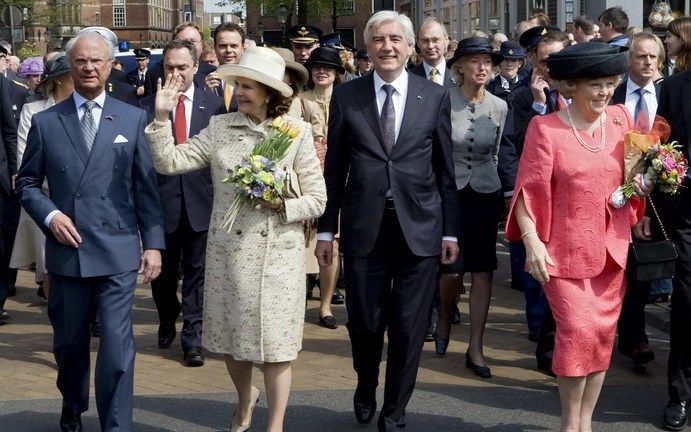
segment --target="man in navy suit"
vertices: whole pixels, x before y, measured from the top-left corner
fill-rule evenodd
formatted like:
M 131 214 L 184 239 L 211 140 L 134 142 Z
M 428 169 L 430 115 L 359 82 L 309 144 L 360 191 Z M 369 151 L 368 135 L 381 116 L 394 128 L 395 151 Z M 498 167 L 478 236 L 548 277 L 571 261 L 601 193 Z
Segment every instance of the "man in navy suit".
M 158 345 L 162 348 L 169 348 L 176 334 L 175 322 L 181 311 L 183 318 L 181 337 L 184 363 L 189 366 L 200 366 L 204 364 L 204 357 L 201 350 L 202 334 L 202 316 L 205 262 L 205 251 L 213 197 L 213 189 L 210 170 L 208 168 L 180 175 L 158 175 L 158 183 L 165 221 L 166 249 L 163 255 L 163 264 L 161 276 L 152 283 L 152 292 L 159 316 Z M 194 136 L 207 126 L 211 117 L 223 111 L 223 99 L 211 93 L 195 87 L 193 81 L 198 65 L 198 54 L 193 44 L 187 41 L 174 40 L 165 47 L 163 53 L 163 64 L 166 75 L 172 74 L 174 79 L 180 75 L 183 81 L 181 88 L 184 96 L 170 116 L 175 128 L 176 143 L 182 143 L 189 137 Z M 150 121 L 154 118 L 155 94 L 142 99 L 142 107 L 148 111 Z M 177 292 L 180 265 L 183 273 L 182 291 L 182 304 L 178 301 Z
M 146 49 L 140 48 L 133 51 L 137 66 L 138 67 L 127 74 L 127 80 L 136 90 L 137 97 L 142 97 L 145 91 L 144 87 L 146 74 L 151 53 Z
M 8 94 L 10 83 L 5 77 L 0 75 L 0 210 L 4 208 L 14 193 L 14 188 L 12 184 L 12 178 L 15 174 L 17 169 L 16 159 L 17 155 L 17 126 L 14 120 Z M 0 321 L 8 319 L 9 315 L 3 308 L 10 289 L 10 274 L 7 265 L 11 251 L 7 249 L 5 236 L 0 229 Z M 0 211 L 0 226 L 5 224 L 2 211 Z M 5 61 L 3 57 L 0 61 Z
M 63 397 L 60 431 L 82 431 L 81 414 L 88 410 L 89 390 L 90 337 L 88 323 L 93 298 L 98 297 L 98 310 L 101 320 L 101 337 L 97 358 L 95 384 L 96 402 L 102 431 L 132 431 L 133 374 L 135 351 L 132 323 L 132 300 L 138 272 L 144 275 L 143 282 L 147 283 L 156 278 L 161 270 L 161 251 L 164 247 L 163 219 L 153 163 L 143 132 L 147 121 L 145 112 L 108 96 L 105 90 L 113 59 L 113 48 L 98 32 L 85 32 L 68 42 L 66 49 L 75 90 L 72 97 L 33 117 L 26 150 L 17 183 L 23 206 L 46 235 L 45 256 L 51 285 L 48 312 L 54 331 L 54 353 L 58 367 L 57 385 Z M 41 188 L 44 178 L 49 183 L 50 195 L 46 197 Z
M 444 86 L 446 88 L 450 88 L 453 84 L 451 73 L 446 66 L 446 61 L 445 56 L 449 44 L 448 35 L 445 26 L 436 17 L 428 17 L 420 26 L 417 37 L 417 44 L 420 50 L 421 63 L 410 70 L 410 72 Z
M 651 33 L 638 33 L 632 39 L 629 55 L 629 65 L 627 78 L 616 88 L 610 101 L 611 104 L 625 104 L 639 128 L 644 131 L 649 131 L 657 110 L 659 91 L 659 85 L 654 83 L 660 52 L 657 37 Z M 618 348 L 622 353 L 631 358 L 635 367 L 641 367 L 654 359 L 654 352 L 650 349 L 645 329 L 645 309 L 651 282 L 638 282 L 633 278 L 629 278 L 618 323 Z M 642 221 L 634 228 L 635 240 L 652 240 L 650 229 L 643 231 Z M 653 217 L 656 239 L 663 240 L 657 220 Z
M 327 207 L 320 220 L 315 253 L 321 266 L 331 265 L 333 236 L 341 227 L 340 248 L 344 257 L 347 294 L 348 329 L 352 347 L 353 363 L 358 379 L 354 400 L 355 417 L 361 423 L 370 423 L 376 412 L 376 391 L 385 334 L 388 330 L 388 351 L 384 401 L 378 422 L 379 431 L 405 431 L 405 409 L 413 391 L 432 300 L 439 259 L 447 265 L 457 258 L 458 206 L 452 155 L 449 90 L 406 71 L 405 64 L 413 49 L 415 38 L 411 22 L 406 16 L 392 11 L 379 11 L 371 17 L 364 32 L 369 56 L 373 61 L 374 71 L 367 76 L 336 86 L 331 101 L 325 175 L 327 190 Z

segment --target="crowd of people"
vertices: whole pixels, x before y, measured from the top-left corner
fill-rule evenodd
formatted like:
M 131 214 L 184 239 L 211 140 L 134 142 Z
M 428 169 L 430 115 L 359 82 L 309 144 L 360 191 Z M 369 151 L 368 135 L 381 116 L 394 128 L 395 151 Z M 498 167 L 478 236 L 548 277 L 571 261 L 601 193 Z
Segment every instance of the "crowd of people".
M 666 429 L 683 430 L 691 397 L 691 348 L 686 331 L 691 323 L 691 203 L 687 187 L 674 197 L 660 194 L 640 175 L 634 179 L 634 197 L 619 209 L 609 203 L 610 194 L 624 181 L 624 135 L 663 116 L 687 158 L 691 120 L 691 17 L 672 20 L 664 37 L 630 27 L 625 10 L 613 6 L 596 18 L 578 17 L 568 31 L 552 25 L 543 13 L 517 24 L 513 35 L 475 33 L 459 41 L 450 40 L 442 21 L 428 17 L 416 32 L 409 18 L 394 11 L 376 12 L 365 25 L 363 50 L 307 24 L 289 28 L 290 48 L 256 46 L 236 23 L 220 24 L 209 42 L 195 23 L 180 23 L 157 64 L 149 67 L 150 50 L 135 49 L 136 69 L 126 74 L 113 65 L 117 36 L 104 27 L 85 27 L 61 50 L 14 64 L 7 44 L 0 43 L 0 192 L 1 217 L 0 321 L 12 323 L 4 300 L 15 293 L 16 268 L 35 265 L 37 294 L 47 300 L 62 400 L 61 431 L 82 431 L 81 414 L 88 409 L 90 338 L 100 336 L 94 384 L 102 431 L 131 431 L 135 349 L 131 308 L 138 274 L 151 289 L 159 320 L 158 347 L 169 349 L 179 333 L 183 364 L 194 368 L 205 364 L 205 351 L 222 354 L 239 401 L 230 421 L 231 432 L 248 431 L 260 392 L 252 383 L 253 365 L 262 365 L 271 431 L 282 431 L 291 385 L 291 365 L 301 351 L 306 296 L 320 286 L 319 324 L 331 330 L 340 327 L 331 306 L 345 302 L 357 386 L 352 401 L 357 422 L 370 424 L 377 413 L 377 390 L 385 333 L 388 343 L 383 402 L 376 425 L 381 432 L 406 430 L 406 406 L 413 392 L 423 344 L 432 340 L 439 357 L 447 352 L 466 273 L 469 277 L 469 330 L 465 364 L 480 379 L 493 377 L 482 348 L 497 261 L 498 232 L 505 217 L 513 287 L 524 291 L 527 337 L 536 343 L 537 368 L 557 378 L 562 410 L 561 431 L 589 431 L 618 332 L 618 348 L 640 368 L 655 358 L 645 334 L 644 311 L 652 284 L 626 280 L 627 254 L 630 241 L 650 241 L 669 231 L 680 253 L 673 284 L 668 373 L 669 400 L 662 417 Z M 291 178 L 291 190 L 274 200 L 239 206 L 230 226 L 223 224 L 239 190 L 225 181 L 229 172 L 285 122 L 291 141 L 279 164 Z M 663 216 L 656 222 L 645 202 L 651 194 Z

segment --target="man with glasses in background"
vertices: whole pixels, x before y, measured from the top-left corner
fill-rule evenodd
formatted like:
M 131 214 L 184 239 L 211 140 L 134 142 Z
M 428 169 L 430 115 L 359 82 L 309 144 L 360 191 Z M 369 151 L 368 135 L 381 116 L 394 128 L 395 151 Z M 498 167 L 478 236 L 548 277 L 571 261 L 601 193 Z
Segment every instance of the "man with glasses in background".
M 421 51 L 419 55 L 422 60 L 420 64 L 410 70 L 410 72 L 428 79 L 447 88 L 453 86 L 451 74 L 446 65 L 445 55 L 449 44 L 448 35 L 443 23 L 434 17 L 428 17 L 421 25 L 418 32 L 417 41 L 417 45 Z
M 203 36 L 202 29 L 194 22 L 183 22 L 174 28 L 173 39 L 187 40 L 193 44 L 198 53 L 203 52 Z M 165 79 L 162 61 L 152 68 L 147 71 L 144 86 L 145 90 L 144 97 L 156 93 L 156 87 L 159 77 L 163 83 Z M 203 90 L 205 86 L 205 79 L 208 74 L 216 70 L 216 67 L 207 63 L 200 63 L 198 70 L 194 77 L 194 86 Z

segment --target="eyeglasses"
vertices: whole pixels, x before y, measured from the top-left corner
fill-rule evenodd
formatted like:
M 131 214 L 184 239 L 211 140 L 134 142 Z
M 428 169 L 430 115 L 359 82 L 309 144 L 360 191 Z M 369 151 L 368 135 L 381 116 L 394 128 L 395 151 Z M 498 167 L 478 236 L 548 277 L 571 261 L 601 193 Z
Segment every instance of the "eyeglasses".
M 91 64 L 91 66 L 97 69 L 99 69 L 105 65 L 106 61 L 102 59 L 87 59 L 79 58 L 77 59 L 73 59 L 71 60 L 72 64 L 80 68 L 84 68 L 87 64 Z
M 434 37 L 436 38 L 429 38 L 421 39 L 418 41 L 421 46 L 438 45 L 445 39 Z

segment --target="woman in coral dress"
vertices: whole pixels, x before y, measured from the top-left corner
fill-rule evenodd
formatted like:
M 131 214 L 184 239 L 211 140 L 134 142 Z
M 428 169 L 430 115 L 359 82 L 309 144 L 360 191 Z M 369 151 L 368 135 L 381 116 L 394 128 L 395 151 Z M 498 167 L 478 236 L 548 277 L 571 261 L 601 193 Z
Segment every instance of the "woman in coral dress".
M 556 322 L 556 338 L 552 368 L 557 377 L 562 408 L 561 431 L 591 430 L 592 414 L 610 361 L 617 322 L 625 289 L 625 271 L 631 227 L 643 216 L 644 201 L 637 197 L 649 193 L 650 186 L 636 177 L 636 196 L 621 209 L 609 205 L 610 194 L 624 182 L 624 136 L 633 126 L 633 120 L 624 105 L 608 106 L 609 101 L 627 65 L 627 49 L 600 43 L 586 43 L 574 45 L 549 56 L 548 63 L 553 86 L 564 96 L 571 99 L 569 107 L 553 114 L 535 117 L 528 127 L 506 233 L 510 241 L 524 240 L 527 253 L 526 270 L 542 283 Z

